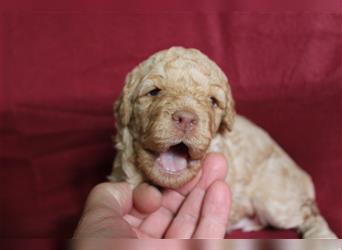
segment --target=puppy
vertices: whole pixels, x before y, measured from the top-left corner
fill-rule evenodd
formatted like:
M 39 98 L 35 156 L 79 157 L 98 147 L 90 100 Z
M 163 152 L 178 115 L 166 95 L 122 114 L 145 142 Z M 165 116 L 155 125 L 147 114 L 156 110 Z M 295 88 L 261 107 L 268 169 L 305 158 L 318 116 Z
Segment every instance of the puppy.
M 232 205 L 230 213 L 228 230 L 239 229 L 246 231 L 258 230 L 268 225 L 284 229 L 297 228 L 304 238 L 336 238 L 319 212 L 315 203 L 314 187 L 311 179 L 275 142 L 267 133 L 245 118 L 236 114 L 234 108 L 234 102 L 227 78 L 223 72 L 213 61 L 196 49 L 187 49 L 179 47 L 174 47 L 156 53 L 133 69 L 127 76 L 124 88 L 115 106 L 115 115 L 117 119 L 117 129 L 116 144 L 117 154 L 110 179 L 114 181 L 128 181 L 133 187 L 146 180 L 164 188 L 177 188 L 191 180 L 201 168 L 201 160 L 209 152 L 220 152 L 227 158 L 229 169 L 226 180 L 230 187 L 232 195 Z

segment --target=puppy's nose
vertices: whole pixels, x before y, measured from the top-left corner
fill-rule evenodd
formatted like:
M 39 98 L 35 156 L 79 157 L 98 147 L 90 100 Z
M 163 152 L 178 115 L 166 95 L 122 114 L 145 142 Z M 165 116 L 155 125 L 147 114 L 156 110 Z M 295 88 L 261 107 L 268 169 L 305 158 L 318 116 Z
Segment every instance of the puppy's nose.
M 178 128 L 183 130 L 186 131 L 192 130 L 197 124 L 198 122 L 198 117 L 195 113 L 187 111 L 184 111 L 180 110 L 182 111 L 177 111 L 172 114 L 172 118 Z

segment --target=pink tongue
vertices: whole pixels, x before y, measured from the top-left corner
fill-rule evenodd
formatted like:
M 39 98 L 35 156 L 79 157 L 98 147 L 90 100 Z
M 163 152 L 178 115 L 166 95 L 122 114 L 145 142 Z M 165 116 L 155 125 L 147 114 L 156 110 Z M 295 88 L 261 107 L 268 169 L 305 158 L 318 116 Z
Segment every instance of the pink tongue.
M 171 151 L 167 151 L 167 152 L 161 154 L 157 160 L 160 166 L 166 170 L 172 172 L 176 172 L 185 169 L 187 166 L 187 161 L 184 155 L 176 154 L 175 153 Z

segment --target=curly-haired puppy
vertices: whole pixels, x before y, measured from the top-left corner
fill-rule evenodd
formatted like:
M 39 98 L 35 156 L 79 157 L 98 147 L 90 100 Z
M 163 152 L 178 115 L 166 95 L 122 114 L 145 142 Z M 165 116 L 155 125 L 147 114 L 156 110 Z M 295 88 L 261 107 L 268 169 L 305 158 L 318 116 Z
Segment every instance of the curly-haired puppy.
M 192 179 L 198 172 L 201 167 L 201 160 L 209 152 L 219 152 L 224 154 L 228 162 L 229 168 L 227 180 L 232 193 L 232 205 L 228 230 L 241 229 L 246 231 L 257 230 L 269 225 L 281 228 L 298 228 L 305 238 L 336 238 L 315 205 L 314 187 L 311 179 L 275 142 L 267 133 L 246 119 L 235 114 L 233 97 L 226 76 L 216 64 L 198 50 L 174 47 L 156 53 L 133 69 L 128 75 L 123 91 L 115 107 L 115 114 L 117 118 L 116 156 L 113 172 L 110 178 L 114 181 L 125 180 L 134 186 L 146 180 L 162 187 L 177 188 Z

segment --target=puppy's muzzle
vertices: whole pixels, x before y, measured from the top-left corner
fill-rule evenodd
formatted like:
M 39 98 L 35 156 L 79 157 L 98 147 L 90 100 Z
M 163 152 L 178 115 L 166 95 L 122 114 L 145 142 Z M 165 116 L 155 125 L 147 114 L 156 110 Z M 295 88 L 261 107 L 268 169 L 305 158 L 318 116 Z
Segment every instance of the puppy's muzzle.
M 175 112 L 172 115 L 172 120 L 176 128 L 181 131 L 185 133 L 188 133 L 193 131 L 197 126 L 199 118 L 198 118 L 197 114 L 191 111 L 180 110 Z

